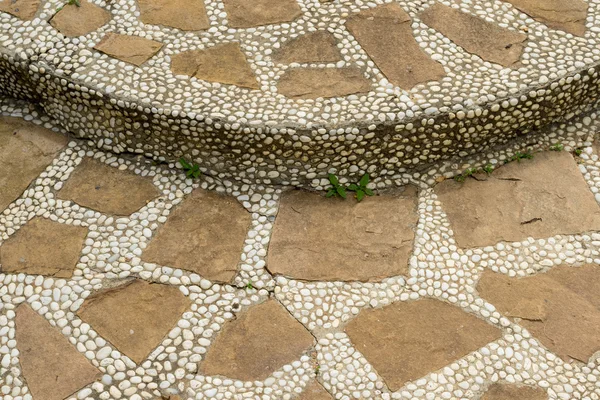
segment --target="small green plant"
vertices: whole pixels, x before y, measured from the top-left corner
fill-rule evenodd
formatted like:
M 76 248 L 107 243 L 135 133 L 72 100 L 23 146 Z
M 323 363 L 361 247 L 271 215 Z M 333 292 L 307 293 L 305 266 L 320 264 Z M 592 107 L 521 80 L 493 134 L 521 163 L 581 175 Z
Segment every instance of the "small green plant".
M 65 5 L 74 5 L 78 7 L 81 7 L 80 0 L 68 0 L 66 4 L 65 2 Z M 57 11 L 58 11 L 62 10 L 64 7 L 64 5 L 63 5 L 59 7 L 58 6 Z
M 524 159 L 533 159 L 533 155 L 531 152 L 527 151 L 528 152 L 518 152 L 516 153 L 505 162 L 506 163 L 510 162 L 515 161 L 519 162 Z
M 574 154 L 577 156 L 579 156 L 583 153 L 583 149 L 579 148 L 578 148 L 574 150 Z
M 477 173 L 478 170 L 475 168 L 472 168 L 465 170 L 463 173 L 454 177 L 454 180 L 458 182 L 465 182 L 466 179 L 476 173 Z
M 358 184 L 352 184 L 348 186 L 348 190 L 355 192 L 355 197 L 358 202 L 363 200 L 365 196 L 373 196 L 374 192 L 367 187 L 370 178 L 368 173 L 363 175 Z
M 317 364 L 315 368 L 315 375 L 319 375 L 320 369 L 320 365 Z
M 347 197 L 346 189 L 344 186 L 340 185 L 339 180 L 337 176 L 333 174 L 328 174 L 328 178 L 332 186 L 328 191 L 326 195 L 326 197 L 330 198 L 331 197 L 340 197 L 344 199 Z
M 492 165 L 488 164 L 482 168 L 484 172 L 488 175 L 490 175 L 493 171 L 494 169 Z
M 182 166 L 187 178 L 194 179 L 196 179 L 200 177 L 202 173 L 201 173 L 199 165 L 195 163 L 188 163 L 183 157 L 179 159 L 179 161 Z
M 252 283 L 250 282 L 249 281 L 246 285 L 246 289 L 252 290 L 253 288 L 254 290 L 254 287 Z
M 564 148 L 563 144 L 559 143 L 550 146 L 550 150 L 553 151 L 562 151 Z

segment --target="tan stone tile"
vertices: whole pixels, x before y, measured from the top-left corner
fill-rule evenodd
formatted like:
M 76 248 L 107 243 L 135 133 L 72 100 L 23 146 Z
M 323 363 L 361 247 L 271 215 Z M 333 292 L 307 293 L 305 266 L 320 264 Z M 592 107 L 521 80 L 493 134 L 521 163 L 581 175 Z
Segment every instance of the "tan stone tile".
M 504 384 L 495 384 L 490 386 L 488 390 L 482 395 L 481 400 L 548 400 L 548 395 L 545 390 L 528 386 Z
M 408 270 L 408 260 L 413 247 L 414 229 L 418 219 L 417 208 L 417 189 L 408 186 L 404 192 L 370 197 L 358 203 L 352 199 L 344 200 L 333 198 L 326 198 L 315 193 L 297 190 L 285 192 L 282 197 L 269 249 L 268 268 L 272 273 L 308 280 L 380 280 L 385 277 L 406 274 Z
M 191 50 L 176 54 L 171 57 L 172 61 L 171 69 L 174 75 L 186 75 L 211 82 L 218 82 L 226 84 L 231 84 L 252 89 L 259 89 L 259 85 L 255 75 L 242 52 L 238 43 L 231 42 L 214 46 L 203 50 Z
M 110 56 L 135 65 L 140 66 L 156 54 L 163 47 L 162 43 L 136 36 L 116 34 L 109 31 L 103 38 L 103 39 L 93 48 Z
M 32 20 L 36 14 L 40 4 L 40 0 L 0 0 L 0 12 L 5 12 L 10 14 L 20 19 L 25 20 Z
M 160 195 L 160 191 L 154 185 L 151 178 L 142 177 L 128 170 L 120 170 L 95 159 L 85 157 L 74 171 L 63 187 L 57 194 L 60 199 L 73 201 L 81 206 L 105 213 L 117 215 L 129 215 L 135 212 Z
M 406 382 L 415 380 L 439 369 L 500 338 L 501 331 L 474 316 L 463 311 L 459 308 L 434 299 L 423 299 L 412 302 L 398 302 L 384 308 L 364 310 L 346 326 L 346 331 L 357 350 L 361 352 L 385 381 L 390 390 L 395 391 L 401 388 Z
M 191 305 L 191 301 L 179 291 L 178 287 L 159 284 L 153 284 L 140 280 L 133 280 L 120 286 L 96 292 L 86 299 L 77 313 L 79 317 L 122 352 L 138 364 L 145 360 L 149 353 L 155 349 Z
M 294 400 L 333 400 L 333 397 L 316 381 L 312 381 L 300 395 Z
M 137 0 L 140 11 L 140 20 L 146 24 L 161 25 L 187 31 L 207 30 L 210 26 L 206 12 L 205 5 L 203 0 Z
M 575 359 L 586 363 L 595 352 L 600 351 L 600 338 L 597 331 L 600 326 L 600 268 L 592 264 L 582 267 L 556 267 L 546 273 L 530 277 L 518 279 L 487 271 L 483 275 L 478 284 L 477 289 L 481 296 L 495 306 L 499 312 L 508 317 L 519 318 L 518 323 L 527 329 L 545 346 L 560 357 L 567 361 Z
M 50 24 L 61 33 L 68 37 L 76 37 L 85 35 L 100 28 L 111 20 L 111 16 L 110 12 L 86 0 L 80 0 L 80 6 L 73 4 L 67 4 L 50 19 Z
M 560 234 L 573 234 L 600 229 L 600 209 L 576 164 L 572 156 L 566 152 L 544 152 L 535 154 L 533 160 L 523 160 L 519 162 L 512 162 L 495 170 L 491 176 L 477 178 L 482 180 L 468 179 L 463 183 L 447 180 L 436 186 L 435 191 L 449 219 L 458 245 L 463 248 L 488 246 L 501 241 L 520 241 L 528 237 L 545 238 Z
M 287 364 L 297 360 L 315 344 L 313 336 L 275 300 L 271 299 L 264 303 L 251 307 L 246 311 L 238 315 L 237 319 L 225 323 L 220 332 L 209 349 L 204 361 L 200 363 L 201 374 L 209 376 L 222 376 L 245 381 L 264 380 L 275 371 Z
M 3 165 L 0 169 L 0 213 L 4 210 L 8 205 L 22 195 L 29 185 L 46 167 L 68 143 L 67 137 L 17 118 L 0 117 L 0 165 Z
M 478 17 L 440 3 L 436 3 L 427 9 L 419 16 L 423 22 L 441 33 L 470 53 L 476 54 L 484 60 L 510 67 L 519 61 L 527 39 L 527 35 L 504 28 Z
M 586 28 L 585 27 L 588 8 L 588 4 L 582 0 L 503 0 L 513 5 L 521 11 L 529 15 L 534 19 L 552 28 L 565 31 L 580 36 L 584 36 Z
M 244 28 L 288 22 L 292 21 L 301 15 L 302 12 L 296 0 L 223 0 L 229 26 L 235 28 Z
M 6 241 L 0 245 L 0 271 L 7 273 L 24 273 L 32 275 L 38 275 L 53 276 L 59 278 L 70 278 L 77 263 L 88 231 L 85 227 L 62 224 L 41 217 L 37 217 L 31 220 Z
M 35 400 L 62 400 L 87 385 L 97 380 L 102 376 L 101 372 L 90 363 L 83 354 L 79 353 L 60 332 L 57 328 L 52 327 L 46 320 L 26 304 L 21 304 L 16 310 L 15 320 L 17 349 L 19 350 L 19 359 L 23 374 L 31 394 Z
M 342 60 L 341 53 L 337 46 L 337 42 L 334 36 L 327 31 L 316 31 L 299 36 L 284 43 L 280 49 L 273 52 L 272 59 L 276 62 L 287 64 L 291 63 L 334 62 Z
M 371 82 L 365 78 L 360 69 L 356 68 L 293 68 L 287 70 L 279 79 L 277 88 L 279 93 L 291 98 L 301 99 L 314 98 L 325 98 L 350 95 L 351 94 L 368 92 L 371 87 Z
M 442 65 L 431 59 L 429 55 L 423 51 L 414 38 L 411 26 L 411 18 L 398 3 L 388 3 L 349 16 L 346 26 L 362 47 L 389 81 L 405 90 L 409 90 L 418 84 L 443 78 L 446 74 Z
M 236 273 L 246 236 L 251 224 L 251 215 L 238 203 L 235 198 L 200 189 L 196 189 L 171 213 L 164 226 L 160 228 L 142 255 L 143 261 L 193 271 L 207 279 L 226 282 L 230 281 Z

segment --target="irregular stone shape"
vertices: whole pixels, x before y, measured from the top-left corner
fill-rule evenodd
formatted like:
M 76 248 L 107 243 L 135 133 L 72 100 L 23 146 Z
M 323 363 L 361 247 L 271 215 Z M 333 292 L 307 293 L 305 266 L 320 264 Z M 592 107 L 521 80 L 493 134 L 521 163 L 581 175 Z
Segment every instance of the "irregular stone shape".
M 441 79 L 446 75 L 443 66 L 432 59 L 421 48 L 414 38 L 411 26 L 411 18 L 398 3 L 390 3 L 365 10 L 350 16 L 346 22 L 346 26 L 359 43 L 390 82 L 408 91 L 418 84 Z
M 527 35 L 509 30 L 470 14 L 462 12 L 457 9 L 438 3 L 426 9 L 420 16 L 421 20 L 426 24 L 435 29 L 469 52 L 477 55 L 486 61 L 500 64 L 506 67 L 510 67 L 519 61 L 527 39 Z
M 105 213 L 119 215 L 129 215 L 136 211 L 161 194 L 150 178 L 142 177 L 130 171 L 126 171 L 111 167 L 100 161 L 90 158 L 84 158 L 81 163 L 75 170 L 59 193 L 60 199 L 71 200 L 82 206 Z
M 186 31 L 195 31 L 208 29 L 210 25 L 206 12 L 205 5 L 203 0 L 138 0 L 138 5 L 140 9 L 140 19 L 144 24 L 162 25 Z
M 225 282 L 229 281 L 234 277 L 247 233 L 251 223 L 250 214 L 232 197 L 220 195 L 214 192 L 197 189 L 178 207 L 171 213 L 164 226 L 160 228 L 141 256 L 144 261 L 192 271 L 207 279 Z
M 292 21 L 301 15 L 302 12 L 296 0 L 223 0 L 229 26 L 235 28 L 246 28 Z
M 371 82 L 363 76 L 362 72 L 356 68 L 293 68 L 287 70 L 280 78 L 278 84 L 278 92 L 290 98 L 302 99 L 313 98 L 327 98 L 367 92 L 371 89 Z
M 414 228 L 418 219 L 417 208 L 417 190 L 413 187 L 407 187 L 405 192 L 368 198 L 359 203 L 353 200 L 343 200 L 335 198 L 326 198 L 318 194 L 299 190 L 288 191 L 283 194 L 269 249 L 268 268 L 273 274 L 280 274 L 306 280 L 380 280 L 385 277 L 407 274 L 408 270 L 408 261 L 413 246 Z
M 522 319 L 517 322 L 530 331 L 541 343 L 567 362 L 573 359 L 586 363 L 595 352 L 600 351 L 600 337 L 597 330 L 600 325 L 600 270 L 598 266 L 589 265 L 582 267 L 556 267 L 546 273 L 530 277 L 517 279 L 486 271 L 481 278 L 477 287 L 480 295 L 496 307 L 504 316 Z
M 361 352 L 385 381 L 390 390 L 395 391 L 402 387 L 406 382 L 415 380 L 429 373 L 437 370 L 501 337 L 501 331 L 474 316 L 444 302 L 432 299 L 424 299 L 412 302 L 398 302 L 382 308 L 363 310 L 345 329 L 357 350 Z
M 0 117 L 0 175 L 0 213 L 24 192 L 32 181 L 46 168 L 68 142 L 67 137 L 17 118 Z
M 155 55 L 163 47 L 162 43 L 136 36 L 116 34 L 109 31 L 104 37 L 94 48 L 95 49 L 117 59 L 139 66 Z
M 15 320 L 17 349 L 19 350 L 19 359 L 23 374 L 33 399 L 56 400 L 63 400 L 85 386 L 99 379 L 103 374 L 91 364 L 84 355 L 78 352 L 60 332 L 57 328 L 52 327 L 46 320 L 26 304 L 21 304 L 16 310 Z
M 174 75 L 186 75 L 211 82 L 218 82 L 227 84 L 231 84 L 252 89 L 259 89 L 259 84 L 238 43 L 233 42 L 215 46 L 202 50 L 191 50 L 179 53 L 171 57 L 172 61 L 171 68 Z
M 314 343 L 313 336 L 275 300 L 271 299 L 264 303 L 251 307 L 246 311 L 238 315 L 237 319 L 226 322 L 210 347 L 204 360 L 199 366 L 202 375 L 211 376 L 220 376 L 247 381 L 261 381 L 265 379 L 278 369 L 299 359 Z
M 5 273 L 24 273 L 32 275 L 38 275 L 53 276 L 59 278 L 70 278 L 77 263 L 88 231 L 85 227 L 62 224 L 40 217 L 36 217 L 23 226 L 12 236 L 0 245 L 0 270 Z
M 273 53 L 272 58 L 275 62 L 287 64 L 292 63 L 305 63 L 322 62 L 320 63 L 334 62 L 342 60 L 341 54 L 337 46 L 336 40 L 332 34 L 326 31 L 316 31 L 294 38 L 283 44 L 281 48 Z
M 61 33 L 68 37 L 76 37 L 85 35 L 100 28 L 111 20 L 111 16 L 110 12 L 86 0 L 80 0 L 80 6 L 73 4 L 67 4 L 50 19 L 50 24 Z
M 491 176 L 468 180 L 463 183 L 447 180 L 436 186 L 435 190 L 451 223 L 459 247 L 480 247 L 494 244 L 501 241 L 513 242 L 522 240 L 528 237 L 545 238 L 560 234 L 572 234 L 600 229 L 600 209 L 576 164 L 572 156 L 566 152 L 546 152 L 535 154 L 534 159 L 510 163 L 495 170 Z
M 523 400 L 548 400 L 548 395 L 544 389 L 521 385 L 501 384 L 492 384 L 480 399 L 483 400 L 516 400 L 514 399 Z
M 588 9 L 588 4 L 582 0 L 503 0 L 515 6 L 519 10 L 527 14 L 537 21 L 542 23 L 552 28 L 568 32 L 578 36 L 584 36 L 586 28 L 585 27 Z
M 121 351 L 138 364 L 145 360 L 149 353 L 155 348 L 191 305 L 191 301 L 181 293 L 177 287 L 159 284 L 153 284 L 137 279 L 117 287 L 96 292 L 86 299 L 77 313 L 80 318 L 89 324 L 103 337 L 109 341 Z
M 10 14 L 22 20 L 32 20 L 36 14 L 40 4 L 40 0 L 2 0 L 0 3 L 0 12 L 5 12 Z
M 293 400 L 333 400 L 333 398 L 323 387 L 323 386 L 316 381 L 312 381 L 297 398 Z

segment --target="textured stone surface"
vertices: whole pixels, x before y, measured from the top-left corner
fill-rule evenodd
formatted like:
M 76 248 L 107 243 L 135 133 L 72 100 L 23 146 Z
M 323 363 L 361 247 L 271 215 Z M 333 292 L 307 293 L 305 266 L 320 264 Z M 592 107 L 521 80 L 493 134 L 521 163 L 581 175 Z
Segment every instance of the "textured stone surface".
M 408 259 L 413 246 L 414 228 L 417 221 L 417 190 L 413 187 L 407 187 L 404 192 L 367 198 L 359 203 L 350 199 L 327 198 L 311 192 L 297 190 L 285 192 L 282 197 L 279 213 L 276 219 L 269 251 L 268 268 L 272 273 L 310 280 L 379 280 L 385 277 L 406 274 L 408 270 Z
M 137 0 L 140 11 L 140 20 L 146 24 L 161 25 L 187 31 L 203 30 L 208 29 L 210 25 L 206 12 L 205 5 L 203 0 Z
M 434 299 L 423 299 L 409 303 L 399 302 L 383 308 L 364 310 L 346 326 L 346 331 L 358 351 L 362 353 L 384 379 L 388 387 L 394 391 L 402 387 L 406 382 L 414 380 L 439 369 L 501 337 L 501 331 L 472 315 L 466 313 L 459 308 Z
M 518 9 L 534 18 L 536 20 L 552 28 L 562 30 L 580 36 L 585 35 L 585 26 L 588 8 L 588 4 L 582 0 L 503 0 L 513 5 Z
M 37 178 L 39 175 L 58 153 L 69 142 L 65 136 L 48 130 L 16 118 L 0 117 L 0 175 L 0 212 L 21 195 L 29 185 L 33 179 Z
M 500 64 L 507 67 L 511 66 L 519 61 L 527 39 L 527 35 L 507 29 L 470 14 L 462 12 L 456 9 L 439 3 L 435 4 L 427 9 L 419 16 L 424 23 L 437 30 L 470 53 L 476 54 L 484 60 Z
M 162 43 L 136 36 L 117 34 L 110 32 L 93 48 L 110 56 L 135 65 L 140 66 L 157 53 L 163 47 Z
M 222 281 L 229 281 L 235 275 L 247 232 L 250 226 L 251 220 L 250 214 L 232 197 L 223 196 L 216 193 L 197 189 L 178 207 L 172 212 L 166 224 L 161 227 L 142 255 L 144 261 L 166 266 L 189 270 L 197 273 L 207 279 Z
M 391 83 L 399 86 L 403 89 L 408 90 L 421 83 L 434 80 L 438 80 L 445 76 L 445 71 L 441 64 L 431 59 L 429 55 L 424 52 L 415 40 L 411 26 L 411 18 L 398 3 L 389 3 L 351 15 L 348 19 L 346 25 L 348 29 Z
M 296 0 L 224 0 L 223 2 L 227 15 L 228 25 L 234 28 L 245 28 L 293 21 L 302 14 L 301 10 Z
M 546 152 L 535 154 L 534 159 L 510 163 L 497 169 L 490 177 L 480 176 L 478 180 L 470 178 L 463 183 L 447 180 L 436 186 L 435 190 L 449 219 L 456 237 L 457 244 L 462 247 L 479 247 L 494 244 L 501 241 L 519 241 L 528 237 L 541 238 L 551 237 L 557 234 L 572 234 L 600 229 L 600 208 L 584 180 L 572 156 L 566 152 Z
M 32 20 L 35 16 L 40 4 L 40 0 L 0 0 L 0 12 L 6 12 L 20 19 L 25 20 Z
M 304 390 L 301 395 L 294 399 L 297 400 L 333 400 L 334 398 L 324 389 L 322 385 L 315 381 L 312 381 Z
M 28 222 L 12 236 L 0 245 L 0 272 L 23 273 L 35 275 L 53 276 L 59 278 L 70 278 L 78 262 L 88 229 L 84 227 L 63 224 L 40 217 L 36 217 Z
M 299 359 L 301 355 L 311 348 L 314 344 L 314 337 L 275 300 L 269 300 L 264 303 L 251 307 L 240 315 L 236 319 L 225 324 L 209 349 L 205 359 L 200 365 L 200 370 L 202 374 L 210 376 L 224 376 L 245 381 L 263 380 L 283 366 Z
M 170 286 L 159 284 L 154 284 L 139 280 L 134 280 L 119 286 L 97 292 L 86 299 L 77 314 L 81 319 L 89 324 L 103 337 L 109 341 L 135 362 L 139 364 L 158 346 L 170 329 L 174 327 L 182 315 L 191 304 L 190 300 L 182 294 L 176 286 Z
M 291 98 L 301 99 L 312 98 L 326 98 L 368 92 L 371 86 L 370 81 L 365 78 L 360 70 L 356 68 L 293 68 L 286 71 L 279 80 L 277 89 L 279 93 Z
M 61 334 L 59 329 L 53 327 L 41 316 L 27 305 L 22 303 L 16 310 L 16 339 L 22 371 L 34 400 L 62 400 L 83 387 L 97 380 L 102 376 L 101 372 L 97 369 Z
M 242 87 L 253 89 L 259 89 L 258 82 L 238 43 L 232 43 L 218 45 L 202 50 L 189 50 L 172 56 L 172 63 L 171 68 L 173 73 L 177 75 L 186 75 L 211 82 L 217 82 L 236 85 Z
M 482 400 L 548 400 L 548 395 L 545 390 L 528 386 L 504 384 L 492 384 L 480 399 Z
M 86 0 L 80 0 L 80 6 L 73 4 L 67 4 L 50 19 L 50 24 L 62 34 L 69 37 L 75 37 L 85 35 L 98 29 L 109 22 L 111 18 L 110 12 Z
M 299 36 L 284 43 L 282 47 L 273 53 L 272 58 L 275 62 L 284 63 L 305 63 L 322 62 L 322 63 L 339 61 L 342 59 L 335 37 L 327 31 L 316 31 Z
M 84 158 L 81 163 L 75 170 L 62 189 L 58 192 L 58 197 L 65 200 L 71 200 L 82 206 L 105 213 L 119 215 L 130 215 L 160 195 L 160 191 L 154 186 L 151 179 L 137 175 L 132 172 L 111 167 L 97 160 L 90 158 Z
M 490 272 L 485 272 L 479 282 L 477 289 L 482 297 L 494 305 L 506 317 L 521 318 L 518 323 L 526 328 L 546 347 L 565 360 L 575 359 L 586 363 L 595 352 L 600 351 L 600 338 L 597 333 L 600 322 L 600 268 L 592 264 L 582 267 L 556 267 L 546 273 L 530 277 L 517 279 Z

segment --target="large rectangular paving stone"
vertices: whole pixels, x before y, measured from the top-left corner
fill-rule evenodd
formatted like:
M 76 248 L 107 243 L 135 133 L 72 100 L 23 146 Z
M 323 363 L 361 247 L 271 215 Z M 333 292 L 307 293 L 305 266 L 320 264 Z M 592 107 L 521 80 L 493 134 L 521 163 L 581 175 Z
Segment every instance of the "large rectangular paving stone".
M 436 186 L 435 191 L 450 221 L 458 246 L 465 248 L 489 246 L 502 241 L 514 242 L 524 240 L 528 237 L 545 238 L 561 234 L 575 234 L 589 231 L 600 230 L 600 208 L 571 155 L 566 152 L 545 152 L 535 154 L 533 159 L 510 163 L 494 171 L 489 177 L 479 176 L 475 179 L 469 178 L 463 183 L 447 180 Z

